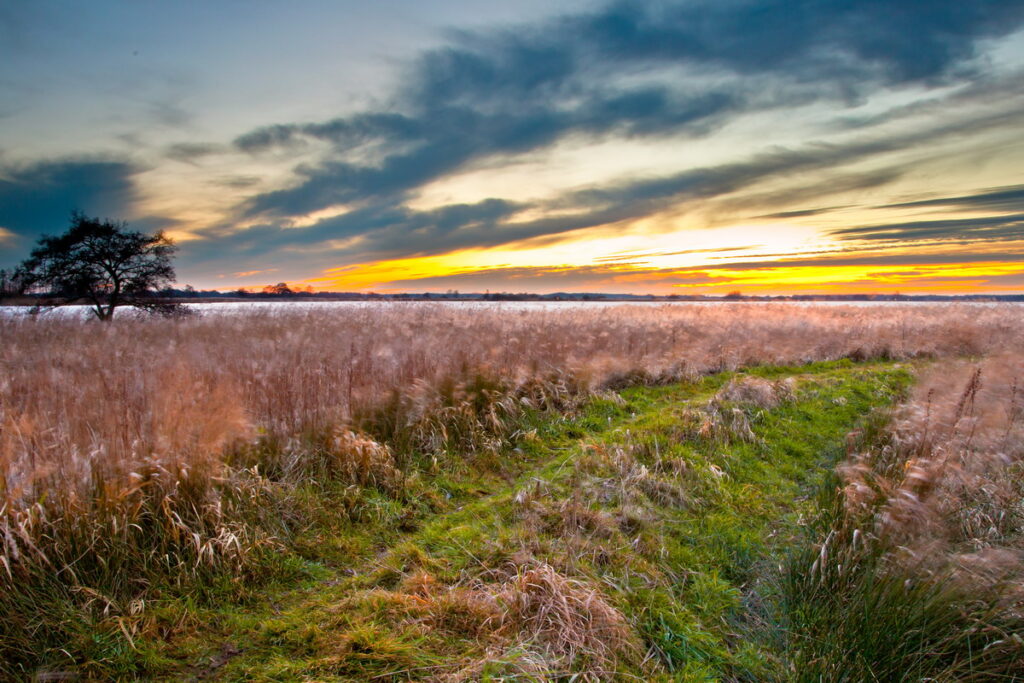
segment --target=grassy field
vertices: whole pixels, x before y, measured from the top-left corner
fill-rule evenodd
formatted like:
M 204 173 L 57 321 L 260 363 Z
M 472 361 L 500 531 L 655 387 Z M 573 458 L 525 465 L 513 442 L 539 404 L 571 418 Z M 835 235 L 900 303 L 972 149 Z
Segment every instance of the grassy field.
M 1024 326 L 1012 307 L 858 310 L 743 306 L 730 311 L 691 307 L 531 313 L 462 313 L 446 307 L 367 310 L 344 320 L 289 316 L 86 324 L 66 321 L 6 322 L 0 406 L 4 504 L 0 645 L 4 676 L 21 680 L 37 672 L 84 677 L 252 680 L 1012 680 L 1021 663 L 1022 438 L 1024 361 L 1004 353 Z
M 214 642 L 226 642 L 239 654 L 222 668 L 224 677 L 383 679 L 426 676 L 449 680 L 509 679 L 541 680 L 576 673 L 585 678 L 713 680 L 782 678 L 787 668 L 786 639 L 780 630 L 778 561 L 795 542 L 828 467 L 842 455 L 843 435 L 866 410 L 888 403 L 908 381 L 907 371 L 886 365 L 856 366 L 846 363 L 758 373 L 795 382 L 771 387 L 785 394 L 773 407 L 725 400 L 714 409 L 743 412 L 710 436 L 701 436 L 709 403 L 730 376 L 721 374 L 698 383 L 627 390 L 620 401 L 593 401 L 578 419 L 546 425 L 524 448 L 528 468 L 511 482 L 484 488 L 452 511 L 427 516 L 419 527 L 361 562 L 324 576 L 320 584 L 275 613 L 228 612 Z

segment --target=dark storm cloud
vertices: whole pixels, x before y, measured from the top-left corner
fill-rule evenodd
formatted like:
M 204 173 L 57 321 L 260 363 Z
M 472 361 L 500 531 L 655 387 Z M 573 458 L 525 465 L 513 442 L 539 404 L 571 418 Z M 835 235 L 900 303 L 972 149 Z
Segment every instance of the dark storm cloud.
M 360 238 L 360 250 L 395 249 L 397 244 L 404 244 L 410 252 L 425 251 L 432 244 L 471 244 L 477 235 L 496 232 L 498 224 L 521 210 L 522 206 L 502 200 L 491 199 L 474 204 L 451 205 L 429 211 L 415 211 L 403 206 L 386 203 L 377 204 L 321 221 L 307 228 L 287 228 L 272 224 L 265 224 L 223 234 L 215 238 L 185 243 L 181 248 L 195 261 L 220 257 L 225 249 L 238 256 L 259 255 L 269 252 L 320 245 L 319 251 L 331 250 L 326 241 Z
M 420 121 L 399 114 L 389 113 L 372 113 L 357 115 L 347 119 L 340 118 L 321 123 L 297 124 L 279 124 L 258 129 L 237 138 L 234 144 L 243 151 L 255 153 L 274 147 L 286 147 L 296 144 L 302 144 L 303 138 L 313 138 L 333 143 L 341 149 L 348 149 L 378 138 L 386 138 L 393 141 L 419 138 L 427 132 Z
M 626 182 L 568 194 L 551 205 L 531 205 L 492 199 L 473 204 L 451 205 L 428 211 L 417 211 L 385 200 L 303 228 L 284 228 L 269 224 L 236 232 L 223 237 L 188 244 L 198 257 L 202 252 L 219 253 L 226 248 L 235 253 L 267 252 L 291 246 L 310 245 L 359 237 L 358 243 L 344 248 L 346 252 L 358 251 L 364 257 L 381 258 L 403 254 L 429 254 L 470 247 L 485 247 L 540 237 L 556 238 L 568 232 L 647 216 L 676 201 L 713 197 L 735 191 L 764 178 L 797 171 L 831 166 L 840 158 L 865 153 L 865 149 L 816 148 L 801 152 L 781 152 L 759 156 L 746 163 L 693 170 L 652 181 Z M 550 217 L 517 222 L 511 221 L 517 213 L 529 208 L 568 211 Z
M 967 3 L 945 0 L 904 0 L 900 2 L 837 0 L 770 0 L 757 2 L 626 3 L 613 4 L 608 10 L 578 22 L 601 51 L 621 59 L 670 59 L 717 63 L 745 74 L 784 71 L 815 80 L 824 76 L 856 85 L 867 77 L 880 77 L 890 83 L 914 81 L 928 82 L 943 78 L 974 54 L 976 38 L 1004 34 L 1020 23 L 1024 10 L 1020 3 L 995 0 Z
M 125 161 L 97 160 L 58 160 L 41 162 L 29 165 L 0 167 L 0 225 L 18 234 L 20 246 L 26 246 L 41 234 L 59 232 L 66 229 L 71 211 L 78 209 L 90 215 L 122 217 L 134 201 L 134 186 L 132 178 L 141 169 Z
M 901 84 L 941 85 L 971 75 L 978 40 L 1007 34 L 1024 21 L 1024 2 L 910 0 L 898 3 L 879 2 L 768 0 L 759 2 L 615 3 L 601 10 L 512 31 L 456 34 L 451 46 L 426 52 L 414 65 L 392 111 L 370 112 L 320 123 L 274 125 L 238 137 L 237 147 L 250 153 L 317 140 L 331 146 L 330 158 L 322 163 L 298 167 L 295 185 L 253 197 L 243 208 L 247 216 L 294 217 L 336 204 L 387 197 L 398 203 L 411 190 L 489 157 L 520 153 L 545 147 L 570 134 L 621 135 L 702 134 L 747 111 L 824 99 L 853 102 L 876 87 Z M 718 82 L 687 90 L 685 78 L 664 76 L 662 85 L 626 85 L 631 76 L 682 69 L 699 69 Z
M 342 215 L 321 220 L 312 226 L 292 229 L 273 222 L 235 232 L 225 228 L 220 235 L 186 244 L 190 258 L 203 260 L 228 254 L 254 256 L 284 250 L 308 250 L 317 245 L 318 254 L 350 259 L 366 260 L 441 253 L 461 248 L 494 246 L 526 240 L 556 243 L 573 231 L 652 216 L 668 207 L 689 201 L 698 204 L 750 189 L 762 182 L 811 172 L 824 173 L 926 140 L 933 142 L 975 130 L 1021 123 L 1024 113 L 1008 118 L 1002 115 L 921 129 L 912 136 L 889 137 L 841 145 L 816 144 L 793 150 L 781 149 L 756 155 L 743 162 L 694 169 L 654 179 L 630 180 L 569 192 L 546 203 L 526 204 L 491 198 L 474 204 L 455 204 L 427 211 L 414 210 L 388 196 L 380 197 Z M 871 187 L 885 178 L 896 178 L 899 170 L 887 169 L 869 173 L 838 174 L 822 181 L 833 188 Z M 848 239 L 881 239 L 886 225 L 838 237 Z M 792 189 L 785 199 L 822 192 L 818 180 L 805 187 Z M 529 209 L 547 213 L 550 217 L 516 221 L 516 215 Z M 762 200 L 767 206 L 778 200 L 769 196 Z M 737 200 L 747 209 L 751 201 Z
M 403 193 L 460 169 L 471 161 L 496 154 L 516 154 L 547 146 L 570 132 L 594 134 L 617 132 L 628 135 L 680 129 L 691 124 L 696 132 L 727 111 L 738 106 L 736 97 L 723 93 L 708 94 L 680 103 L 660 87 L 598 97 L 567 110 L 545 103 L 510 103 L 506 110 L 486 113 L 471 107 L 433 107 L 420 122 L 401 129 L 401 134 L 392 138 L 393 123 L 387 123 L 373 137 L 360 125 L 356 133 L 339 122 L 336 130 L 309 135 L 310 126 L 300 127 L 306 136 L 331 140 L 340 151 L 351 151 L 371 140 L 398 150 L 370 163 L 335 160 L 315 166 L 301 166 L 295 170 L 300 181 L 296 186 L 259 195 L 247 203 L 246 215 L 299 215 L 336 204 L 388 196 L 400 197 Z M 280 126 L 247 135 L 235 142 L 244 148 L 254 149 L 257 140 L 294 141 L 293 135 Z M 418 129 L 424 131 L 414 137 L 411 133 Z

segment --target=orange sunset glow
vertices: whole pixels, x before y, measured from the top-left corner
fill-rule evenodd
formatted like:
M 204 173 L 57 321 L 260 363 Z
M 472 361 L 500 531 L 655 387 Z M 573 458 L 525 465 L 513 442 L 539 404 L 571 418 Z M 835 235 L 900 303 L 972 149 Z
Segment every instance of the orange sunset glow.
M 707 5 L 696 0 L 616 4 L 578 0 L 557 8 L 538 2 L 467 8 L 455 0 L 422 6 L 396 0 L 401 9 L 322 7 L 316 21 L 278 9 L 238 17 L 226 8 L 211 10 L 185 47 L 175 36 L 197 22 L 190 9 L 139 9 L 110 15 L 124 22 L 119 36 L 75 46 L 50 39 L 74 20 L 88 37 L 93 15 L 53 17 L 27 8 L 17 23 L 26 53 L 47 46 L 33 62 L 16 54 L 0 63 L 0 78 L 18 91 L 18 107 L 0 110 L 0 268 L 13 268 L 39 236 L 60 231 L 72 210 L 115 218 L 143 231 L 162 230 L 178 244 L 178 284 L 228 293 L 280 284 L 323 292 L 584 292 L 614 294 L 1015 293 L 1024 289 L 1024 195 L 1019 160 L 1024 157 L 1024 30 L 1012 3 L 977 6 L 952 2 L 891 12 L 881 5 L 781 7 L 757 0 Z M 88 69 L 100 87 L 90 89 L 66 75 L 73 65 Z M 907 50 L 900 33 L 907 24 L 921 27 L 913 50 Z M 270 57 L 260 36 L 272 36 L 279 55 Z

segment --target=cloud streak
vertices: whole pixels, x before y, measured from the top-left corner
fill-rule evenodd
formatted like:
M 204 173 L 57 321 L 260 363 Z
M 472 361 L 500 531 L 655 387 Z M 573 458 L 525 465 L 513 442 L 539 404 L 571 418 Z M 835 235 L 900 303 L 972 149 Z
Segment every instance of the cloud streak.
M 55 234 L 66 229 L 71 212 L 77 209 L 93 215 L 117 217 L 125 215 L 136 199 L 135 177 L 142 169 L 125 161 L 100 159 L 62 159 L 29 164 L 0 166 L 0 224 L 15 234 L 17 243 L 26 245 L 42 234 Z
M 864 226 L 834 230 L 830 233 L 842 239 L 870 240 L 900 242 L 915 240 L 954 240 L 960 243 L 967 241 L 1003 241 L 1024 239 L 1024 213 L 965 219 L 926 220 Z
M 997 210 L 1019 212 L 1024 212 L 1024 185 L 1017 185 L 998 188 L 992 188 L 986 191 L 967 195 L 944 197 L 885 205 L 883 208 L 918 208 L 947 207 L 965 211 L 990 210 Z

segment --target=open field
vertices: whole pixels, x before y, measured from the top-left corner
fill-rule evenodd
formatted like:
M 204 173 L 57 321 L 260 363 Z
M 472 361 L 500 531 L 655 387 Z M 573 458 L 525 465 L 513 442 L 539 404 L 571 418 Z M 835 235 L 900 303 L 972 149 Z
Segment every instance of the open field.
M 1024 357 L 1011 354 L 1024 336 L 1024 317 L 1016 306 L 630 306 L 539 310 L 390 303 L 333 312 L 241 312 L 179 320 L 0 319 L 0 487 L 4 543 L 0 571 L 0 674 L 19 679 L 41 670 L 99 678 L 123 676 L 276 680 L 545 680 L 577 674 L 581 680 L 1011 680 L 1023 663 L 1021 578 L 1024 523 L 1020 462 L 1024 449 Z

